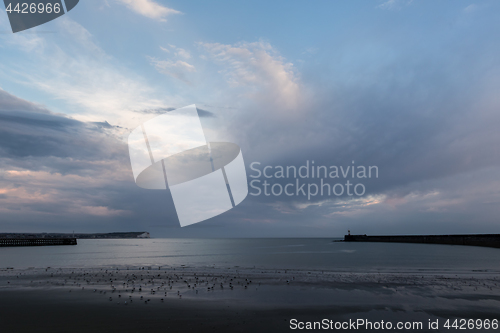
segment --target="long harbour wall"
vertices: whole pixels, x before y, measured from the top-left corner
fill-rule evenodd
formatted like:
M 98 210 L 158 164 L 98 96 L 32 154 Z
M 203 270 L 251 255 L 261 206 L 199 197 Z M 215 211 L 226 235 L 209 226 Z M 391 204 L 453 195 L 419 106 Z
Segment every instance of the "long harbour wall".
M 406 235 L 384 236 L 351 235 L 344 235 L 344 242 L 383 242 L 406 243 L 444 244 L 451 245 L 458 245 L 479 246 L 500 248 L 500 234 L 466 234 L 462 235 Z
M 18 238 L 4 238 L 0 240 L 0 247 L 24 246 L 44 246 L 65 245 L 77 245 L 77 242 L 76 238 L 28 238 L 24 239 Z

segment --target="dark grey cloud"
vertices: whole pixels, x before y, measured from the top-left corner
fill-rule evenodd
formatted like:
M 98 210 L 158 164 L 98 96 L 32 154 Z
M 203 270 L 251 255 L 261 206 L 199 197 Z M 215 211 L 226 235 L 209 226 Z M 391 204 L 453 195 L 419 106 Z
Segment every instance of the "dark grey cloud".
M 107 123 L 85 123 L 63 115 L 55 114 L 43 108 L 0 90 L 0 190 L 5 192 L 0 194 L 0 209 L 2 217 L 2 229 L 14 231 L 37 231 L 78 230 L 85 232 L 123 230 L 136 230 L 147 227 L 151 223 L 174 226 L 179 224 L 168 192 L 146 191 L 137 187 L 133 180 L 126 144 L 114 134 L 113 126 Z
M 145 114 L 163 114 L 163 113 L 175 110 L 177 108 L 168 107 L 170 108 L 164 108 L 148 109 L 137 111 L 137 112 Z
M 500 64 L 498 39 L 484 35 L 480 40 L 462 26 L 426 39 L 416 38 L 401 41 L 401 31 L 389 32 L 380 39 L 377 29 L 363 37 L 381 48 L 388 47 L 387 59 L 376 61 L 373 54 L 363 54 L 342 69 L 342 61 L 350 56 L 342 53 L 343 47 L 336 47 L 339 53 L 318 54 L 314 63 L 304 65 L 302 76 L 304 86 L 308 88 L 310 96 L 301 108 L 302 116 L 277 114 L 274 106 L 256 103 L 238 110 L 238 115 L 228 127 L 239 140 L 249 172 L 250 163 L 257 161 L 263 165 L 302 166 L 308 159 L 318 165 L 350 166 L 353 160 L 359 165 L 376 165 L 379 169 L 380 178 L 363 181 L 369 195 L 386 197 L 384 204 L 367 209 L 346 201 L 346 196 L 323 203 L 328 197 L 315 197 L 310 201 L 303 197 L 271 196 L 248 197 L 235 211 L 245 212 L 241 217 L 242 228 L 249 226 L 245 219 L 258 221 L 275 235 L 285 231 L 307 229 L 303 235 L 322 235 L 320 230 L 343 233 L 352 225 L 360 232 L 376 233 L 435 232 L 498 232 L 499 194 L 492 187 L 500 181 L 500 135 L 496 125 L 500 122 L 498 97 Z M 224 215 L 228 226 L 237 212 L 231 211 Z M 272 179 L 274 183 L 286 184 L 288 180 Z M 452 41 L 459 33 L 463 44 Z M 358 209 L 367 213 L 354 214 Z
M 158 115 L 166 113 L 177 109 L 178 108 L 174 108 L 170 107 L 171 108 L 163 108 L 151 109 L 143 110 L 139 111 L 139 113 L 148 114 L 153 114 Z M 216 117 L 214 113 L 200 108 L 197 108 L 199 116 L 203 118 L 209 118 Z
M 118 159 L 125 160 L 122 154 L 125 145 L 116 140 L 111 133 L 105 131 L 112 127 L 106 122 L 102 124 L 80 122 L 63 115 L 54 114 L 43 108 L 16 97 L 0 89 L 0 152 L 2 159 L 9 159 L 15 164 L 21 167 L 23 163 L 30 164 L 31 158 L 44 158 L 49 164 L 39 164 L 37 168 L 34 162 L 29 168 L 36 169 L 50 167 L 50 162 L 60 159 L 58 165 L 54 166 L 58 172 L 66 172 L 65 167 L 71 168 L 65 161 L 72 159 L 82 160 L 88 162 L 103 159 Z
M 10 228 L 20 225 L 31 228 L 75 228 L 79 231 L 149 230 L 155 236 L 204 237 L 235 236 L 339 236 L 349 229 L 361 233 L 421 233 L 500 232 L 497 220 L 500 208 L 500 173 L 498 91 L 500 87 L 500 41 L 492 31 L 497 31 L 498 19 L 488 14 L 473 30 L 465 20 L 432 21 L 429 28 L 409 21 L 394 29 L 395 21 L 360 27 L 345 33 L 345 39 L 326 38 L 312 60 L 301 65 L 300 78 L 305 97 L 298 114 L 277 109 L 268 96 L 259 102 L 257 90 L 249 103 L 241 94 L 223 105 L 238 105 L 227 112 L 224 108 L 205 106 L 218 110 L 217 115 L 204 109 L 199 113 L 208 122 L 222 121 L 241 148 L 250 175 L 250 163 L 257 161 L 264 165 L 301 166 L 308 160 L 318 165 L 349 166 L 354 159 L 356 165 L 376 165 L 379 169 L 379 178 L 364 181 L 368 194 L 385 202 L 369 206 L 345 196 L 335 199 L 314 196 L 310 201 L 303 197 L 250 196 L 235 208 L 215 218 L 184 228 L 179 228 L 174 207 L 168 191 L 143 190 L 134 185 L 129 165 L 126 145 L 112 134 L 113 125 L 84 123 L 51 112 L 37 105 L 0 91 L 0 165 L 3 169 L 30 170 L 93 177 L 104 183 L 85 187 L 77 182 L 58 189 L 56 183 L 38 184 L 26 177 L 6 186 L 25 188 L 42 195 L 53 189 L 84 206 L 104 206 L 116 211 L 130 211 L 129 215 L 89 216 L 67 210 L 68 202 L 22 202 L 10 204 L 11 213 L 2 213 L 2 226 Z M 170 108 L 139 111 L 153 115 L 169 112 Z M 2 193 L 0 203 L 9 199 L 10 193 Z M 288 180 L 272 180 L 284 184 Z
M 209 118 L 213 118 L 217 116 L 212 112 L 199 108 L 197 108 L 198 112 L 198 115 L 201 117 Z
M 254 115 L 233 126 L 241 133 L 245 154 L 254 160 L 273 165 L 302 165 L 307 160 L 314 160 L 317 165 L 350 165 L 353 159 L 357 165 L 378 165 L 381 178 L 369 185 L 372 193 L 387 193 L 412 183 L 452 176 L 500 166 L 500 155 L 495 148 L 500 144 L 500 135 L 496 127 L 500 120 L 495 95 L 500 83 L 491 75 L 500 71 L 500 61 L 492 55 L 492 50 L 498 50 L 499 42 L 486 38 L 479 45 L 475 39 L 472 45 L 454 46 L 444 43 L 429 50 L 424 40 L 414 44 L 410 41 L 396 48 L 398 56 L 391 55 L 391 60 L 380 64 L 350 64 L 351 68 L 339 78 L 335 77 L 337 69 L 326 70 L 324 61 L 305 69 L 305 83 L 314 93 L 308 104 L 303 106 L 304 116 L 298 121 L 290 121 L 285 118 L 280 122 L 272 118 L 273 111 L 256 113 L 249 109 L 245 112 Z M 329 65 L 335 67 L 335 55 Z M 367 63 L 373 59 L 366 55 Z M 258 106 L 265 109 L 265 105 Z

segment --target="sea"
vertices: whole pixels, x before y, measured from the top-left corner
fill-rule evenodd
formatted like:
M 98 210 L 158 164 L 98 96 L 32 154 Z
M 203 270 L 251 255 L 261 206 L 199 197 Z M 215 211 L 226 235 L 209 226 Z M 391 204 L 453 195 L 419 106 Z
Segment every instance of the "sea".
M 495 273 L 500 271 L 500 249 L 483 247 L 447 245 L 390 243 L 348 243 L 326 238 L 297 238 L 201 239 L 166 239 L 80 239 L 77 246 L 4 247 L 0 247 L 0 269 L 12 268 L 19 269 L 51 267 L 55 268 L 144 267 L 227 267 L 285 269 L 325 270 L 343 272 L 486 272 Z

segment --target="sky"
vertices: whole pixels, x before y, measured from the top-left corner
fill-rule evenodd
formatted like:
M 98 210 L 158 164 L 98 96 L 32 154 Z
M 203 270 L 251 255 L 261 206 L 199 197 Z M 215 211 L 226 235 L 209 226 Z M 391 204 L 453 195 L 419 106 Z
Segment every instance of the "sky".
M 149 231 L 153 237 L 339 237 L 350 231 L 355 234 L 423 234 L 500 233 L 500 131 L 500 23 L 498 19 L 499 1 L 427 1 L 413 0 L 347 1 L 237 1 L 83 0 L 68 14 L 33 29 L 13 34 L 3 7 L 0 12 L 0 232 L 84 232 Z M 264 174 L 257 178 L 256 166 L 293 166 L 297 168 L 313 161 L 316 166 L 377 166 L 378 177 L 349 180 L 365 185 L 364 195 L 256 195 L 253 187 L 244 201 L 226 213 L 181 229 L 170 191 L 140 189 L 134 182 L 127 145 L 128 134 L 142 123 L 168 111 L 194 104 L 206 113 L 203 122 L 217 133 L 217 139 L 239 144 L 244 158 L 248 180 L 266 181 Z M 298 180 L 274 177 L 267 181 L 283 186 Z M 298 179 L 317 186 L 322 179 Z M 345 183 L 346 179 L 324 179 L 332 184 Z

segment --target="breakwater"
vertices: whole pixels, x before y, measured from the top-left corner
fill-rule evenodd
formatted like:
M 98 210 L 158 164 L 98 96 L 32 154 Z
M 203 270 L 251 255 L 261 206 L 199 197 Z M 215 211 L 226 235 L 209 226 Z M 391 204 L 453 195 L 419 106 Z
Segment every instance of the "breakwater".
M 101 233 L 70 233 L 72 234 L 64 233 L 0 233 L 0 239 L 4 239 L 8 238 L 13 239 L 49 239 L 65 238 L 88 239 L 118 239 L 141 238 L 150 238 L 149 232 L 142 231 L 140 232 L 123 232 Z
M 344 242 L 384 242 L 407 243 L 441 244 L 452 245 L 458 245 L 479 246 L 500 248 L 500 234 L 466 234 L 462 235 L 406 235 L 384 236 L 351 235 L 344 235 Z
M 77 241 L 76 238 L 24 238 L 26 239 L 18 238 L 4 238 L 0 240 L 0 247 L 26 246 L 44 246 L 65 245 L 77 245 Z

